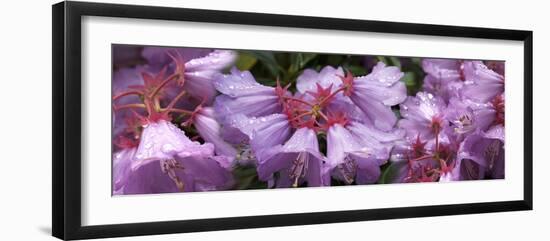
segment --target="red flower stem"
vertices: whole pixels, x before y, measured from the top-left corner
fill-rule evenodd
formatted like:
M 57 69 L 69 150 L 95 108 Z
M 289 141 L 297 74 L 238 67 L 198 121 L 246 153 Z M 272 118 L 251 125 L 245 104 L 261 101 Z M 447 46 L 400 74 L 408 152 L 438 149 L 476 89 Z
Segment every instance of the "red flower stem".
M 126 105 L 114 106 L 115 111 L 117 111 L 121 109 L 132 108 L 144 108 L 145 110 L 146 106 L 143 104 L 128 104 Z
M 428 159 L 428 158 L 432 158 L 434 156 L 428 155 L 427 155 L 413 159 L 409 161 L 411 163 L 417 161 Z
M 113 100 L 116 100 L 122 97 L 135 94 L 136 95 L 143 95 L 143 93 L 139 91 L 135 90 L 131 90 L 133 91 L 128 91 L 120 93 L 114 96 L 113 95 Z
M 312 114 L 311 111 L 307 111 L 309 112 L 305 112 L 292 118 L 290 121 L 293 121 L 301 118 L 308 115 Z
M 153 90 L 149 96 L 151 98 L 152 98 L 159 93 L 162 88 L 168 83 L 173 80 L 177 79 L 177 74 L 173 74 L 169 76 L 164 80 Z
M 186 94 L 186 91 L 184 90 L 182 90 L 168 105 L 166 108 L 167 109 L 172 109 L 175 104 L 176 104 L 178 100 Z
M 309 106 L 313 106 L 314 105 L 310 103 L 301 99 L 296 98 L 292 97 L 283 96 L 283 98 L 289 100 L 299 102 Z
M 323 106 L 321 105 L 325 104 L 325 102 L 329 100 L 333 97 L 338 93 L 345 90 L 345 87 L 340 87 L 340 88 L 333 92 L 328 96 L 322 100 L 319 104 L 319 105 Z
M 330 120 L 329 119 L 322 111 L 320 111 L 318 112 L 321 117 L 326 121 Z
M 195 112 L 187 110 L 175 108 L 169 108 L 171 109 L 165 108 L 167 109 L 162 109 L 162 111 L 166 111 L 170 112 L 181 113 L 191 115 Z

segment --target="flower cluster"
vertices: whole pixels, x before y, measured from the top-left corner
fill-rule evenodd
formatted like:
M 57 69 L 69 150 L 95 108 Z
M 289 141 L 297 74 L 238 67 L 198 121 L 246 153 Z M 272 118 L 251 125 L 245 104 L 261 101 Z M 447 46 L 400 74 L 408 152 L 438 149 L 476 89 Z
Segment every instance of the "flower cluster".
M 392 66 L 382 61 L 361 67 L 369 74 L 355 74 L 344 66 L 327 65 L 316 68 L 303 67 L 294 71 L 287 80 L 258 81 L 252 70 L 239 70 L 237 62 L 241 53 L 235 51 L 186 48 L 166 48 L 146 47 L 138 51 L 140 61 L 136 64 L 116 68 L 113 75 L 113 194 L 125 194 L 220 190 L 251 188 L 250 182 L 259 183 L 259 188 L 270 188 L 387 183 L 453 181 L 474 179 L 504 178 L 504 67 L 502 62 L 425 59 L 420 62 L 425 77 L 417 91 L 411 94 L 400 66 Z M 252 171 L 249 175 L 243 176 L 243 170 Z

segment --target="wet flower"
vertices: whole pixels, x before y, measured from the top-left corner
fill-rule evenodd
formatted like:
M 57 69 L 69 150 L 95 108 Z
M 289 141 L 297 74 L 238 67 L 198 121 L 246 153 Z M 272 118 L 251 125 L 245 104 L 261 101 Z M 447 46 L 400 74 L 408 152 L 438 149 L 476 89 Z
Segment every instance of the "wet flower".
M 224 94 L 217 97 L 214 106 L 217 114 L 222 120 L 229 116 L 237 114 L 242 114 L 249 117 L 257 117 L 282 112 L 281 97 L 288 95 L 288 91 L 280 86 L 274 87 L 264 86 L 256 82 L 251 73 L 247 71 L 242 72 L 233 67 L 230 75 L 219 75 L 214 81 L 214 85 L 218 91 Z
M 172 48 L 173 49 L 146 48 L 143 54 L 153 68 L 152 71 L 163 69 L 163 67 L 174 73 L 168 77 L 168 82 L 175 81 L 187 91 L 189 95 L 206 102 L 211 103 L 216 95 L 216 91 L 212 83 L 214 78 L 225 68 L 231 65 L 236 60 L 236 53 L 232 51 L 224 50 L 186 49 Z
M 468 136 L 461 145 L 458 154 L 458 160 L 461 162 L 460 175 L 462 179 L 483 179 L 487 176 L 494 179 L 500 179 L 504 178 L 504 147 L 503 143 L 500 139 L 485 135 L 480 132 Z M 470 163 L 463 163 L 466 159 Z
M 222 155 L 228 158 L 231 163 L 237 156 L 237 149 L 233 147 L 230 143 L 226 142 L 222 137 L 220 125 L 214 116 L 214 109 L 211 107 L 201 107 L 193 119 L 194 125 L 201 136 L 207 143 L 212 143 L 215 148 L 215 153 L 218 155 Z
M 440 96 L 443 100 L 448 101 L 450 98 L 459 96 L 459 91 L 464 84 L 465 78 L 463 61 L 443 59 L 424 59 L 422 62 L 422 67 L 426 74 L 423 83 L 423 87 L 424 91 Z
M 304 70 L 302 74 L 296 79 L 296 87 L 299 93 L 304 94 L 308 92 L 315 92 L 318 88 L 318 86 L 325 88 L 331 87 L 330 91 L 336 91 L 342 83 L 341 76 L 344 76 L 344 70 L 340 67 L 336 69 L 331 66 L 325 66 L 319 73 L 312 69 L 308 69 Z
M 467 99 L 460 100 L 457 98 L 452 98 L 449 102 L 448 106 L 445 110 L 445 119 L 449 120 L 450 127 L 452 130 L 452 134 L 464 136 L 466 134 L 471 133 L 477 130 L 487 130 L 490 125 L 494 122 L 496 113 L 490 104 L 484 104 L 476 103 Z
M 466 80 L 467 80 L 463 89 L 462 92 L 465 97 L 469 98 L 481 103 L 485 103 L 491 100 L 497 96 L 503 93 L 504 89 L 504 77 L 501 75 L 488 68 L 480 61 L 468 61 L 464 63 L 464 72 Z
M 294 132 L 291 138 L 282 145 L 278 145 L 271 148 L 263 149 L 261 153 L 257 153 L 258 161 L 258 175 L 261 180 L 267 181 L 271 179 L 275 173 L 279 173 L 279 177 L 277 181 L 286 185 L 296 187 L 307 181 L 307 186 L 321 186 L 330 185 L 330 177 L 327 170 L 322 166 L 326 159 L 319 151 L 319 147 L 316 133 L 312 129 L 306 128 L 300 128 Z
M 446 125 L 447 127 L 447 122 L 444 118 L 446 105 L 441 98 L 430 93 L 418 92 L 415 97 L 408 97 L 406 101 L 400 105 L 400 113 L 403 118 L 399 121 L 398 126 L 406 131 L 409 138 L 416 138 L 417 136 L 422 140 L 430 140 L 434 139 L 444 132 L 441 132 Z
M 388 130 L 392 129 L 396 122 L 397 118 L 390 107 L 396 105 L 406 100 L 406 89 L 404 84 L 399 81 L 404 74 L 396 67 L 386 67 L 383 62 L 379 62 L 373 69 L 371 73 L 365 76 L 355 78 L 349 73 L 344 77 L 342 77 L 344 93 L 347 96 L 361 109 L 377 128 L 384 130 Z
M 355 180 L 357 184 L 364 184 L 373 183 L 377 181 L 380 175 L 380 165 L 384 164 L 388 158 L 389 151 L 385 146 L 372 140 L 372 145 L 362 145 L 367 141 L 371 141 L 361 139 L 360 136 L 354 135 L 341 124 L 334 124 L 328 129 L 327 138 L 327 159 L 333 174 L 335 178 L 349 184 L 353 183 Z M 366 134 L 361 130 L 360 123 L 352 128 L 362 134 Z

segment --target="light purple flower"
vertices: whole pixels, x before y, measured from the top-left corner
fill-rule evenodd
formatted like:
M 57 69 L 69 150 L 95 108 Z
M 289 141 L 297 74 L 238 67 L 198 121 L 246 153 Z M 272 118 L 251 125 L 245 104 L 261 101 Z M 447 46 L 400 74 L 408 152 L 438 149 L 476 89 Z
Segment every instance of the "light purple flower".
M 327 136 L 327 158 L 329 167 L 333 170 L 332 173 L 335 178 L 350 184 L 355 181 L 359 184 L 373 183 L 377 181 L 380 175 L 380 166 L 387 160 L 389 152 L 385 147 L 381 145 L 377 146 L 373 145 L 370 146 L 362 145 L 363 140 L 354 135 L 340 124 L 334 124 L 328 129 Z M 359 125 L 353 129 L 360 129 Z
M 280 87 L 269 87 L 258 84 L 250 72 L 246 71 L 241 72 L 234 67 L 229 75 L 219 75 L 214 80 L 214 85 L 218 91 L 224 95 L 219 95 L 216 99 L 214 106 L 216 113 L 222 121 L 227 117 L 237 114 L 242 114 L 249 117 L 257 117 L 264 116 L 276 113 L 281 113 L 282 109 L 281 100 L 281 96 L 290 94 L 286 90 Z
M 464 64 L 464 73 L 466 80 L 465 85 L 461 93 L 466 97 L 481 103 L 485 103 L 491 100 L 497 96 L 503 93 L 504 89 L 504 77 L 501 75 L 488 68 L 480 61 L 466 61 Z
M 495 179 L 500 179 L 504 178 L 504 146 L 501 140 L 486 136 L 481 131 L 468 136 L 462 143 L 458 152 L 458 166 L 457 168 L 460 173 L 461 180 L 466 179 L 482 179 L 486 176 Z M 465 160 L 472 161 L 470 162 L 465 164 Z
M 460 100 L 457 98 L 452 98 L 449 102 L 449 104 L 445 111 L 445 118 L 449 121 L 452 134 L 464 136 L 477 130 L 485 131 L 494 121 L 496 112 L 491 106 L 490 104 L 480 104 L 467 99 Z
M 143 58 L 147 61 L 147 67 L 153 71 L 160 71 L 163 67 L 168 66 L 173 69 L 175 65 L 172 58 L 167 53 L 171 53 L 179 56 L 183 62 L 187 62 L 193 59 L 200 58 L 205 56 L 209 54 L 213 51 L 212 49 L 196 48 L 179 48 L 157 47 L 144 47 L 141 54 Z
M 133 194 L 144 193 L 154 193 L 201 190 L 202 191 L 227 188 L 231 185 L 231 175 L 226 169 L 230 163 L 226 158 L 214 156 L 214 147 L 211 143 L 202 144 L 192 141 L 178 128 L 168 121 L 162 119 L 155 122 L 151 122 L 145 126 L 137 149 L 116 153 L 114 157 L 114 177 L 115 193 Z
M 201 144 L 190 140 L 181 129 L 178 128 L 171 123 L 165 120 L 158 120 L 160 121 L 148 123 L 144 128 L 139 145 L 135 154 L 135 160 L 132 164 L 132 169 L 135 170 L 142 166 L 151 162 L 171 159 L 177 155 L 181 157 L 203 157 L 213 156 L 214 152 L 214 146 L 210 143 Z
M 231 163 L 237 156 L 237 150 L 229 143 L 222 139 L 221 132 L 221 127 L 217 120 L 214 117 L 214 109 L 211 107 L 202 107 L 197 113 L 195 117 L 193 122 L 195 127 L 199 133 L 202 138 L 208 143 L 212 143 L 215 148 L 215 153 L 218 155 L 222 155 L 228 158 Z
M 327 87 L 332 86 L 332 91 L 335 91 L 342 83 L 341 77 L 345 75 L 345 74 L 341 67 L 336 69 L 331 66 L 326 66 L 319 72 L 312 69 L 308 69 L 304 70 L 302 74 L 297 78 L 296 83 L 297 81 L 296 87 L 299 93 L 305 94 L 309 91 L 315 92 L 317 89 L 317 84 L 324 88 L 329 88 Z
M 234 51 L 222 50 L 216 50 L 212 51 L 201 49 L 182 49 L 146 48 L 143 54 L 149 61 L 149 71 L 157 72 L 164 68 L 170 67 L 167 69 L 173 73 L 170 77 L 175 80 L 193 97 L 206 103 L 211 103 L 216 95 L 216 91 L 212 82 L 214 77 L 221 73 L 221 71 L 231 65 L 235 60 L 237 55 Z M 166 61 L 170 59 L 171 63 Z
M 404 74 L 396 67 L 386 67 L 383 62 L 379 62 L 368 75 L 351 79 L 349 75 L 343 78 L 344 84 L 348 89 L 343 93 L 350 97 L 353 102 L 361 109 L 377 128 L 384 130 L 391 130 L 397 121 L 397 118 L 391 109 L 391 106 L 396 105 L 404 101 L 406 97 L 406 89 L 404 84 L 399 81 Z
M 328 171 L 322 166 L 325 161 L 325 157 L 319 152 L 317 136 L 315 132 L 308 128 L 302 128 L 295 131 L 291 138 L 283 145 L 278 145 L 271 148 L 266 148 L 257 154 L 258 162 L 258 175 L 260 179 L 266 181 L 271 179 L 275 173 L 279 172 L 280 177 L 278 181 L 291 185 L 295 187 L 307 181 L 308 186 L 321 186 L 330 185 L 330 177 Z
M 126 184 L 120 191 L 125 194 L 142 194 L 159 193 L 203 191 L 226 189 L 232 186 L 232 178 L 230 173 L 218 163 L 218 161 L 211 157 L 194 157 L 190 156 L 184 157 L 177 155 L 172 159 L 164 160 L 157 162 L 151 162 L 140 167 L 128 176 Z
M 112 162 L 113 166 L 113 194 L 120 194 L 121 190 L 126 184 L 129 177 L 131 173 L 131 166 L 136 150 L 135 146 L 132 148 L 127 148 L 120 150 L 113 154 L 113 158 Z
M 423 87 L 424 91 L 437 95 L 447 101 L 451 98 L 459 96 L 459 90 L 462 88 L 464 79 L 465 78 L 464 74 L 462 61 L 457 60 L 439 59 L 424 59 L 422 62 L 422 67 L 426 74 L 423 83 Z
M 201 58 L 195 58 L 184 63 L 184 76 L 185 82 L 184 87 L 189 93 L 191 95 L 195 96 L 200 99 L 206 100 L 207 103 L 211 103 L 216 94 L 216 91 L 213 84 L 213 79 L 225 68 L 231 65 L 236 59 L 236 52 L 225 50 L 216 50 Z
M 408 97 L 406 101 L 400 105 L 400 113 L 403 118 L 399 121 L 398 126 L 406 131 L 409 138 L 414 140 L 418 135 L 421 140 L 430 140 L 435 138 L 435 136 L 443 133 L 443 128 L 447 126 L 447 122 L 444 118 L 446 105 L 441 98 L 430 93 L 418 92 L 415 97 Z

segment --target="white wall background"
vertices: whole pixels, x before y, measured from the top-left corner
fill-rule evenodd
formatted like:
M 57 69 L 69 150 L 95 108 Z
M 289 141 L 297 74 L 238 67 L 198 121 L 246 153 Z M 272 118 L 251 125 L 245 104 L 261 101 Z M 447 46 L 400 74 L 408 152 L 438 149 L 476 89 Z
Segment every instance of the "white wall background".
M 419 1 L 395 0 L 370 2 L 349 0 L 325 1 L 270 0 L 266 1 L 224 0 L 190 0 L 186 1 L 166 0 L 111 0 L 110 2 L 180 6 L 194 8 L 276 13 L 394 21 L 534 30 L 534 211 L 408 219 L 259 229 L 123 238 L 117 240 L 246 240 L 284 240 L 311 239 L 324 240 L 357 239 L 421 240 L 428 239 L 463 240 L 497 240 L 544 239 L 550 237 L 548 222 L 550 218 L 550 188 L 546 187 L 550 161 L 545 152 L 548 148 L 546 136 L 550 134 L 550 127 L 546 123 L 550 118 L 546 104 L 550 89 L 550 80 L 546 73 L 550 44 L 550 25 L 544 1 L 436 1 Z M 5 2 L 0 9 L 0 91 L 0 193 L 0 240 L 54 240 L 49 234 L 51 227 L 51 41 L 51 5 L 56 1 L 33 0 Z

